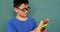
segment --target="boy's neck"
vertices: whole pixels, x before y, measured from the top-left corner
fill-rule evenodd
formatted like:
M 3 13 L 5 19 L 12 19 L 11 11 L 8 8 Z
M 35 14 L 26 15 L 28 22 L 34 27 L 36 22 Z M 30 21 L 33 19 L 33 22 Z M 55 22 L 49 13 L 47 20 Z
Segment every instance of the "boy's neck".
M 18 15 L 15 17 L 19 20 L 23 20 L 21 21 L 27 20 L 27 17 L 23 17 L 23 16 Z

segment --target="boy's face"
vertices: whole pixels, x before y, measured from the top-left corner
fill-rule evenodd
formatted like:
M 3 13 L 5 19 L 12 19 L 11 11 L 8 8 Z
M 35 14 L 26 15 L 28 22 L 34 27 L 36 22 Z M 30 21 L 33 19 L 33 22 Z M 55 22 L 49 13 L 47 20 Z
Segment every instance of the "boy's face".
M 27 16 L 28 11 L 29 7 L 28 9 L 28 4 L 21 4 L 18 8 L 14 8 L 14 9 L 17 14 L 17 15 L 25 17 Z

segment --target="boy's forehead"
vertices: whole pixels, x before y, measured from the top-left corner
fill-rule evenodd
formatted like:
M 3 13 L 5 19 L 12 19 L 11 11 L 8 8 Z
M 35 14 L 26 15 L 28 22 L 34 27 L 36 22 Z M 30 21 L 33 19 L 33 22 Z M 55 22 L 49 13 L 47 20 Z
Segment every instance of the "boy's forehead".
M 28 8 L 28 4 L 22 4 L 18 7 L 21 8 Z

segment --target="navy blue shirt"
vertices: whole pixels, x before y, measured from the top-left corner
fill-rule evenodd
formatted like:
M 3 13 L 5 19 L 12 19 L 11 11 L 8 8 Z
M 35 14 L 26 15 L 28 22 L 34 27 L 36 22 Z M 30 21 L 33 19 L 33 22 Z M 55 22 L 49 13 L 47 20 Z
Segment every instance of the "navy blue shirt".
M 34 19 L 30 17 L 28 17 L 28 19 L 24 21 L 19 20 L 15 17 L 11 19 L 8 21 L 8 27 L 7 25 L 8 31 L 9 32 L 29 32 L 33 30 L 37 27 Z

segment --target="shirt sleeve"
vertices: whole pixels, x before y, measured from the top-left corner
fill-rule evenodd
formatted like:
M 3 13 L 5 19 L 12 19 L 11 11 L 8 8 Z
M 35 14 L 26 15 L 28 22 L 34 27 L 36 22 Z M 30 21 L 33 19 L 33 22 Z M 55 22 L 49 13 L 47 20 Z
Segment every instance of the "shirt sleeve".
M 7 28 L 7 32 L 17 32 L 17 30 L 15 26 L 11 23 L 8 23 Z
M 37 27 L 36 22 L 34 19 L 33 24 L 33 30 Z

